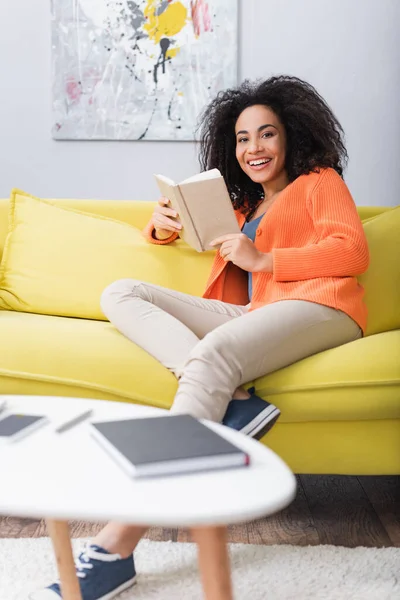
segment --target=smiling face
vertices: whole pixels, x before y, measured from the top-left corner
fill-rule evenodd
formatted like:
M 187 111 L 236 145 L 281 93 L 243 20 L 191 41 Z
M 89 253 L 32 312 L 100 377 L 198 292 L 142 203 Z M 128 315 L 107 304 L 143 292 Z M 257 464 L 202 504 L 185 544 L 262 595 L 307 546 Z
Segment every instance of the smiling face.
M 236 143 L 236 157 L 242 170 L 255 182 L 261 184 L 265 190 L 272 184 L 287 180 L 285 169 L 286 135 L 283 126 L 273 111 L 264 105 L 255 105 L 247 108 L 240 114 L 235 125 Z

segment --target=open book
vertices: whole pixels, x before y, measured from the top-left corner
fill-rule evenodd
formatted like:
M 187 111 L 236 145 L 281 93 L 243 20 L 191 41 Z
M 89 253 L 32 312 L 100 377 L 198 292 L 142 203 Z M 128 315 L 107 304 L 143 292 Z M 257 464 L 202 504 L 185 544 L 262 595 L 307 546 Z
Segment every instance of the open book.
M 189 178 L 178 184 L 168 178 L 161 175 L 155 175 L 156 180 L 160 191 L 163 196 L 169 199 L 172 206 L 177 212 L 182 226 L 180 237 L 197 251 L 202 252 L 211 248 L 209 244 L 214 239 L 225 234 L 240 233 L 240 230 L 226 185 L 219 169 L 212 169 Z

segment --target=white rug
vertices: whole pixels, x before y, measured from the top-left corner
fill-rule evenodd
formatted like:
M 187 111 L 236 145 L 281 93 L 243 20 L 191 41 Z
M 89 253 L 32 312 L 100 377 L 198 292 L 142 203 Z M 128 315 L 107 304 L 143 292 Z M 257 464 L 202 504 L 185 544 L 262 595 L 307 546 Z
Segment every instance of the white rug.
M 230 546 L 235 596 L 235 600 L 379 600 L 400 600 L 399 568 L 400 564 L 400 549 L 390 548 L 362 548 L 350 549 L 332 546 L 298 547 L 288 545 L 266 546 L 235 544 Z M 120 600 L 203 600 L 197 569 L 196 547 L 192 544 L 185 544 L 142 540 L 135 555 L 139 583 L 120 596 Z M 0 600 L 27 600 L 28 593 L 53 581 L 56 575 L 50 540 L 46 538 L 33 539 L 0 539 Z M 74 542 L 75 550 L 81 546 L 82 539 Z

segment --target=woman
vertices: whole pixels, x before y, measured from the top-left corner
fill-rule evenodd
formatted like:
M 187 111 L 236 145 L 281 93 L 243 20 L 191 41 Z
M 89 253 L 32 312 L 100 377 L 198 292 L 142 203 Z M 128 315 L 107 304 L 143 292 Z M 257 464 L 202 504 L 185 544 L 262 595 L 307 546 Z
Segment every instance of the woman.
M 123 280 L 110 285 L 102 295 L 102 307 L 105 314 L 123 334 L 154 356 L 177 376 L 180 381 L 171 411 L 222 422 L 254 437 L 261 437 L 278 417 L 279 409 L 241 388 L 243 384 L 318 352 L 350 342 L 362 336 L 366 326 L 366 308 L 363 302 L 363 291 L 355 277 L 367 270 L 369 257 L 362 226 L 350 193 L 342 179 L 343 168 L 347 158 L 340 125 L 330 109 L 312 86 L 296 78 L 281 76 L 253 84 L 246 82 L 238 88 L 220 93 L 205 111 L 202 122 L 201 165 L 203 169 L 219 168 L 225 179 L 242 233 L 227 235 L 213 241 L 217 251 L 203 298 L 197 298 L 139 281 Z M 104 596 L 111 598 L 133 583 L 135 574 L 132 552 L 146 529 L 109 523 L 80 557 L 78 567 L 84 600 L 98 600 Z M 169 243 L 178 238 L 180 227 L 178 216 L 161 198 L 145 233 L 151 243 Z M 53 594 L 36 598 L 60 598 L 58 583 L 45 590 Z

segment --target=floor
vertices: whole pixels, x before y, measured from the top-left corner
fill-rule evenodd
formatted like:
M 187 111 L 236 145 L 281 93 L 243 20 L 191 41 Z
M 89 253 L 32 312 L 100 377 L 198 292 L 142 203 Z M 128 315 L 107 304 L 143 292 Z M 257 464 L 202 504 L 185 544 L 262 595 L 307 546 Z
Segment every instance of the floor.
M 372 547 L 400 547 L 400 477 L 392 476 L 367 477 L 302 475 L 297 477 L 298 483 L 298 493 L 296 499 L 287 509 L 276 515 L 245 524 L 229 527 L 229 540 L 233 542 L 257 544 L 290 544 L 299 546 L 329 544 L 351 547 L 361 546 Z M 0 517 L 0 538 L 39 537 L 47 535 L 44 521 L 7 517 Z M 151 528 L 146 537 L 155 541 L 190 541 L 188 534 L 185 530 L 164 528 Z M 70 525 L 73 537 L 92 537 L 99 529 L 102 524 L 72 521 Z

